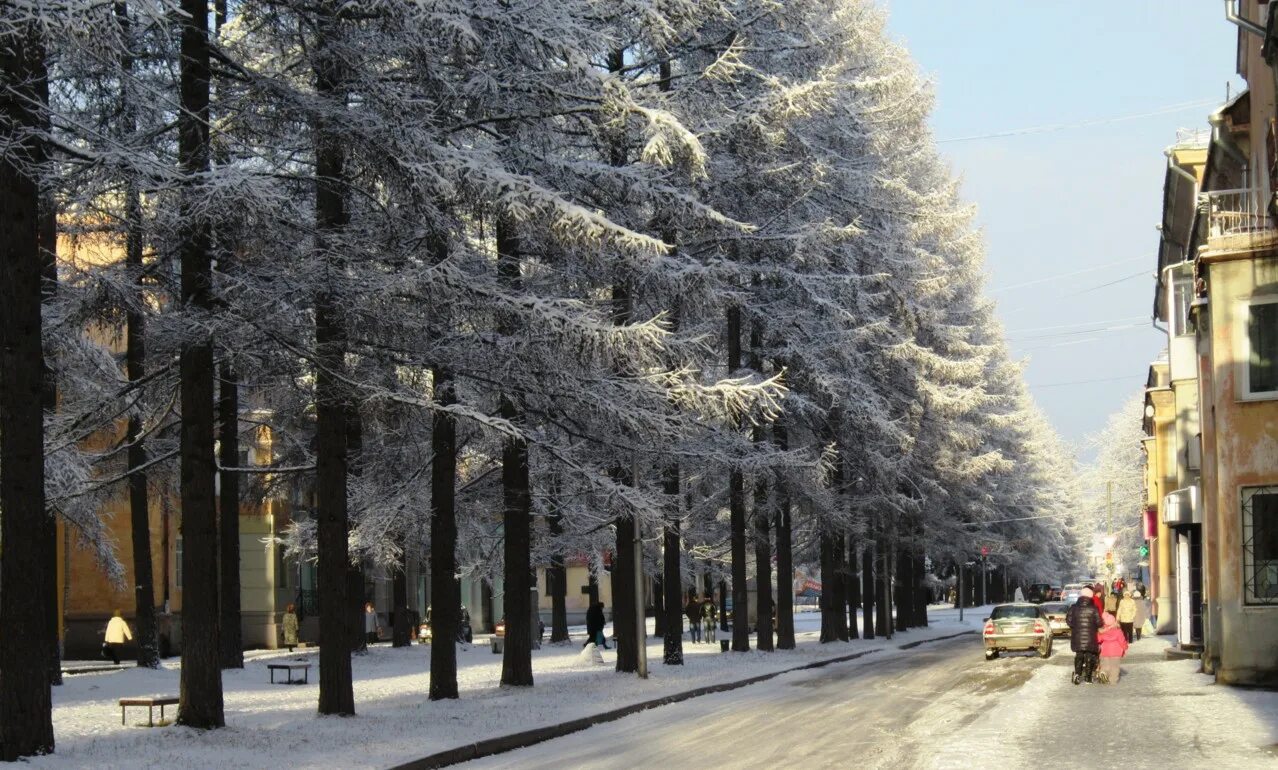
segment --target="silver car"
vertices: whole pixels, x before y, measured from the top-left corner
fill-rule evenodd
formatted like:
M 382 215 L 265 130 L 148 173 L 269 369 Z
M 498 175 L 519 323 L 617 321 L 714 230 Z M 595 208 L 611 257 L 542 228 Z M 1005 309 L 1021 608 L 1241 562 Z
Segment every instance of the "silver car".
M 1038 605 L 1026 602 L 996 605 L 985 623 L 982 634 L 986 659 L 991 660 L 998 657 L 1001 651 L 1035 651 L 1043 658 L 1048 658 L 1051 654 L 1053 636 L 1049 618 Z

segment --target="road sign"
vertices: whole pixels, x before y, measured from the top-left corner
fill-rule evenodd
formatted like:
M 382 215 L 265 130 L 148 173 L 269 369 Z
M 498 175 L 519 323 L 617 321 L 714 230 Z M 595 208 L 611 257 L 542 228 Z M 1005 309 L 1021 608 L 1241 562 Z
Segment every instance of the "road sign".
M 1148 556 L 1149 552 L 1148 545 L 1142 544 L 1139 549 L 1139 554 L 1141 558 Z

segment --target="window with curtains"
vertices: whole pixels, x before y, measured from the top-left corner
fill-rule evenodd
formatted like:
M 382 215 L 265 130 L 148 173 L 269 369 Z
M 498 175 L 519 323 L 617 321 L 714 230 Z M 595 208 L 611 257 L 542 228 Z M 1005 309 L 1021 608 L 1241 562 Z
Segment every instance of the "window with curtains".
M 1248 306 L 1247 323 L 1248 356 L 1246 370 L 1246 395 L 1278 393 L 1278 299 L 1269 299 L 1264 301 L 1254 302 Z

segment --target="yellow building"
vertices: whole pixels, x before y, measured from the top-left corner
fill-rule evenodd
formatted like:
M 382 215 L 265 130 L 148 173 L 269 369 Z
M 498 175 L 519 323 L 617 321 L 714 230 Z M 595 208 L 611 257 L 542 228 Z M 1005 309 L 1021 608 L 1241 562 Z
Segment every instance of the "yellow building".
M 1191 290 L 1187 316 L 1194 333 L 1198 370 L 1201 464 L 1202 618 L 1204 626 L 1204 669 L 1226 684 L 1278 684 L 1278 516 L 1278 233 L 1273 216 L 1278 162 L 1278 134 L 1273 70 L 1266 64 L 1262 52 L 1271 4 L 1242 0 L 1238 4 L 1238 69 L 1250 88 L 1211 115 L 1212 134 L 1190 251 L 1194 269 L 1186 284 Z
M 118 494 L 99 511 L 125 574 L 119 585 L 108 580 L 94 553 L 60 522 L 58 556 L 58 595 L 65 657 L 76 658 L 97 655 L 108 618 L 119 608 L 132 627 L 135 623 L 134 570 L 130 507 L 127 486 L 120 483 Z M 289 502 L 279 498 L 240 504 L 240 569 L 242 634 L 245 647 L 276 647 L 280 636 L 278 625 L 285 605 L 298 593 L 297 568 L 284 563 L 281 547 L 270 541 L 288 522 Z M 153 584 L 162 655 L 180 650 L 183 579 L 181 571 L 180 498 L 175 491 L 152 484 L 149 497 Z M 79 267 L 109 264 L 123 257 L 117 238 L 109 234 L 92 234 L 60 239 L 59 254 L 64 261 Z M 271 463 L 271 433 L 265 426 L 254 429 L 251 440 L 241 439 L 246 464 L 263 466 Z M 124 352 L 124 334 L 120 328 L 99 327 L 88 330 L 92 337 L 118 355 Z M 88 449 L 105 449 L 124 440 L 126 426 L 122 420 L 108 430 L 101 431 L 86 442 Z M 261 426 L 263 415 L 256 415 L 252 422 Z

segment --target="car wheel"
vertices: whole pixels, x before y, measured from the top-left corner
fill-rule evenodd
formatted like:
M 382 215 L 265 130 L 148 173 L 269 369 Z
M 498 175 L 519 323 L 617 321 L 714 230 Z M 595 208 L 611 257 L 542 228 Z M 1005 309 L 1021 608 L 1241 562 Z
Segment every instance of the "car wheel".
M 985 650 L 985 657 L 986 661 L 995 659 L 999 656 L 999 652 L 996 650 Z
M 1051 640 L 1050 639 L 1039 649 L 1039 656 L 1045 659 L 1050 658 L 1052 650 Z

